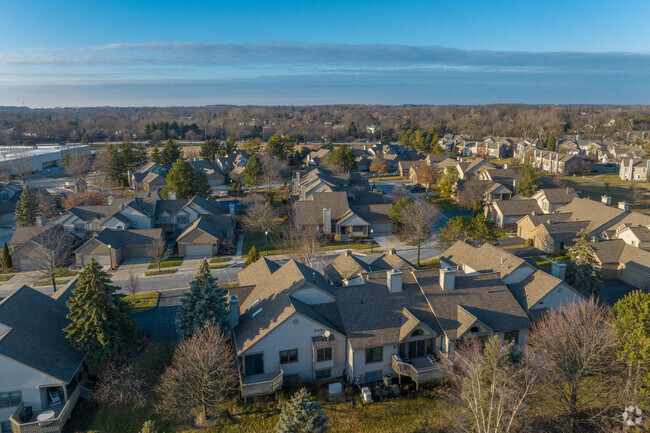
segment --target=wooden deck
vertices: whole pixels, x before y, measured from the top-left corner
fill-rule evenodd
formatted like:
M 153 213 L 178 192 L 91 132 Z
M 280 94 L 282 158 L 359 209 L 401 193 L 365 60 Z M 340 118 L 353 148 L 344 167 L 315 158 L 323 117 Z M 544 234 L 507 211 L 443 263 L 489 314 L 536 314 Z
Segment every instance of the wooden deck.
M 404 375 L 412 378 L 416 384 L 418 390 L 420 384 L 437 380 L 443 380 L 451 377 L 452 369 L 452 363 L 445 357 L 440 355 L 440 361 L 433 364 L 426 358 L 418 358 L 409 363 L 403 362 L 395 355 L 393 355 L 391 361 L 392 368 L 398 375 L 400 379 Z
M 282 387 L 283 381 L 283 371 L 261 374 L 241 377 L 241 389 L 242 397 L 245 398 L 273 394 Z

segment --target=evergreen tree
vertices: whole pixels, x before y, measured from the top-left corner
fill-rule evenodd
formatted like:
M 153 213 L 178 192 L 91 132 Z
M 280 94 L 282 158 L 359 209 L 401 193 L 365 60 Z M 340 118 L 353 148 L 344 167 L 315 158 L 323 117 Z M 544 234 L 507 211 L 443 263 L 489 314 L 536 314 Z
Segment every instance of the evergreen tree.
M 436 241 L 437 245 L 440 249 L 445 250 L 450 247 L 458 241 L 465 241 L 468 236 L 468 230 L 462 217 L 458 216 L 450 219 L 445 226 L 440 228 L 436 237 Z
M 248 257 L 243 266 L 244 268 L 260 259 L 260 254 L 254 244 L 250 249 L 248 253 Z
M 168 139 L 166 143 L 162 149 L 159 154 L 160 164 L 174 164 L 179 160 L 183 158 L 183 148 L 178 143 L 171 139 Z
M 15 219 L 17 226 L 21 227 L 28 226 L 35 226 L 37 213 L 39 206 L 37 199 L 25 183 L 20 199 L 16 204 L 15 213 Z
M 160 164 L 162 163 L 162 159 L 160 154 L 160 150 L 158 148 L 154 148 L 151 153 L 151 161 L 155 162 L 156 164 Z
M 220 152 L 221 147 L 221 143 L 219 139 L 208 139 L 202 143 L 200 147 L 199 155 L 202 159 L 213 161 Z
M 122 295 L 117 294 L 118 287 L 113 286 L 107 273 L 103 271 L 95 259 L 91 258 L 90 262 L 79 275 L 76 286 L 72 292 L 72 296 L 66 303 L 70 311 L 67 317 L 72 321 L 64 330 L 73 347 L 79 351 L 87 353 L 87 358 L 91 366 L 98 366 L 103 362 L 123 353 L 135 343 L 136 326 L 129 314 L 129 308 Z
M 597 296 L 602 286 L 602 278 L 598 262 L 593 249 L 589 242 L 587 231 L 581 230 L 578 235 L 574 240 L 574 244 L 568 248 L 568 254 L 571 260 L 566 271 L 566 278 L 568 283 L 575 288 L 584 292 L 592 294 Z
M 209 183 L 207 177 L 203 171 L 196 171 L 194 174 L 195 193 L 200 196 L 207 199 L 211 197 L 212 193 L 212 188 Z
M 345 145 L 338 146 L 335 150 L 331 152 L 326 156 L 326 160 L 327 164 L 338 170 L 343 171 L 348 171 L 353 169 L 356 167 L 355 156 L 353 150 L 349 146 Z
M 248 161 L 243 171 L 244 176 L 244 183 L 249 186 L 257 187 L 260 183 L 262 179 L 263 171 L 262 165 L 260 159 L 257 155 L 252 155 Z
M 552 134 L 548 137 L 547 144 L 547 150 L 552 151 L 556 151 L 556 138 L 554 134 Z
M 107 162 L 106 169 L 106 176 L 115 184 L 122 184 L 125 172 L 124 166 L 121 155 L 116 145 L 112 144 L 109 144 L 106 149 Z
M 477 216 L 482 214 L 482 204 L 480 200 L 478 200 L 474 202 L 472 213 L 472 219 L 476 218 Z
M 7 242 L 4 242 L 3 247 L 2 253 L 2 257 L 3 269 L 6 271 L 12 269 L 13 267 L 11 255 L 9 253 Z
M 458 176 L 457 171 L 448 167 L 444 171 L 443 175 L 436 186 L 439 191 L 441 197 L 449 199 L 453 194 L 458 180 Z
M 182 160 L 181 160 L 174 163 L 172 167 L 169 171 L 165 179 L 167 184 L 164 191 L 172 191 L 176 193 L 178 199 L 185 199 L 193 197 L 196 193 L 195 177 L 196 177 L 194 170 L 190 164 Z
M 130 170 L 132 170 L 138 166 L 136 153 L 133 144 L 128 137 L 120 146 L 120 156 L 124 173 L 125 174 Z
M 406 196 L 397 201 L 391 208 L 389 212 L 389 217 L 400 224 L 404 223 L 402 216 L 403 214 L 403 209 L 407 207 L 413 200 L 408 196 Z
M 524 196 L 529 197 L 536 193 L 539 189 L 541 184 L 540 183 L 541 174 L 540 170 L 534 167 L 530 163 L 526 163 L 519 166 L 518 173 L 520 176 L 520 180 L 516 186 L 516 193 Z
M 283 408 L 276 426 L 276 433 L 323 433 L 327 432 L 329 428 L 328 424 L 329 418 L 324 415 L 319 402 L 312 400 L 309 392 L 303 388 L 295 393 Z
M 472 219 L 472 221 L 469 228 L 471 235 L 473 238 L 481 241 L 481 243 L 487 243 L 492 244 L 496 241 L 497 237 L 491 222 L 483 214 L 479 213 Z
M 147 420 L 143 425 L 140 431 L 140 433 L 158 433 L 158 430 L 153 420 Z
M 237 147 L 235 140 L 231 137 L 228 137 L 225 142 L 224 146 L 220 149 L 220 154 L 223 156 L 227 155 L 236 151 Z
M 228 332 L 230 328 L 227 295 L 225 289 L 219 288 L 215 278 L 211 274 L 209 265 L 206 258 L 201 263 L 197 272 L 193 280 L 189 283 L 190 289 L 188 293 L 183 296 L 176 319 L 176 324 L 179 334 L 184 338 L 188 338 L 197 330 L 201 328 L 207 323 L 217 323 L 224 332 Z
M 139 141 L 134 147 L 134 163 L 136 168 L 147 163 L 148 159 L 148 153 L 146 147 Z

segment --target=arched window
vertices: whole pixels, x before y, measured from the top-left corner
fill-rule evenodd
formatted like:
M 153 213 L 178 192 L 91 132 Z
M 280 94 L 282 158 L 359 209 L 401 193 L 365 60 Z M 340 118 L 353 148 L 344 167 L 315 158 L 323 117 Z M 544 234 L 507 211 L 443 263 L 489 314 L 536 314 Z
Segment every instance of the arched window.
M 475 326 L 470 329 L 470 332 L 475 333 L 479 332 L 480 330 L 480 328 Z
M 423 331 L 418 329 L 418 330 L 413 331 L 411 335 L 413 337 L 423 335 Z

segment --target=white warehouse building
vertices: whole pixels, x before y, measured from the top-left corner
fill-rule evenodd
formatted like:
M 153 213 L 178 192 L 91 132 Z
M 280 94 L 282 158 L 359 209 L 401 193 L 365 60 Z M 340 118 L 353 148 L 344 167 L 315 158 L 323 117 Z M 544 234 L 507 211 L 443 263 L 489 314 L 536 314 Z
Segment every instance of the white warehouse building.
M 60 162 L 64 155 L 70 155 L 85 153 L 91 154 L 91 150 L 89 145 L 59 145 L 43 144 L 45 145 L 27 146 L 4 146 L 0 147 L 0 169 L 6 168 L 10 175 L 17 175 L 24 171 L 35 172 L 42 171 L 48 168 L 59 166 Z

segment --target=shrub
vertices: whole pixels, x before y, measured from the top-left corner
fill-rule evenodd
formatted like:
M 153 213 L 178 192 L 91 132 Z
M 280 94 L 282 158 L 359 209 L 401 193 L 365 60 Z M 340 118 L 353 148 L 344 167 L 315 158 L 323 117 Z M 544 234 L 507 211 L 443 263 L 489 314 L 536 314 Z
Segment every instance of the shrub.
M 533 239 L 531 238 L 530 238 L 525 241 L 525 246 L 528 247 L 533 247 L 534 245 Z

